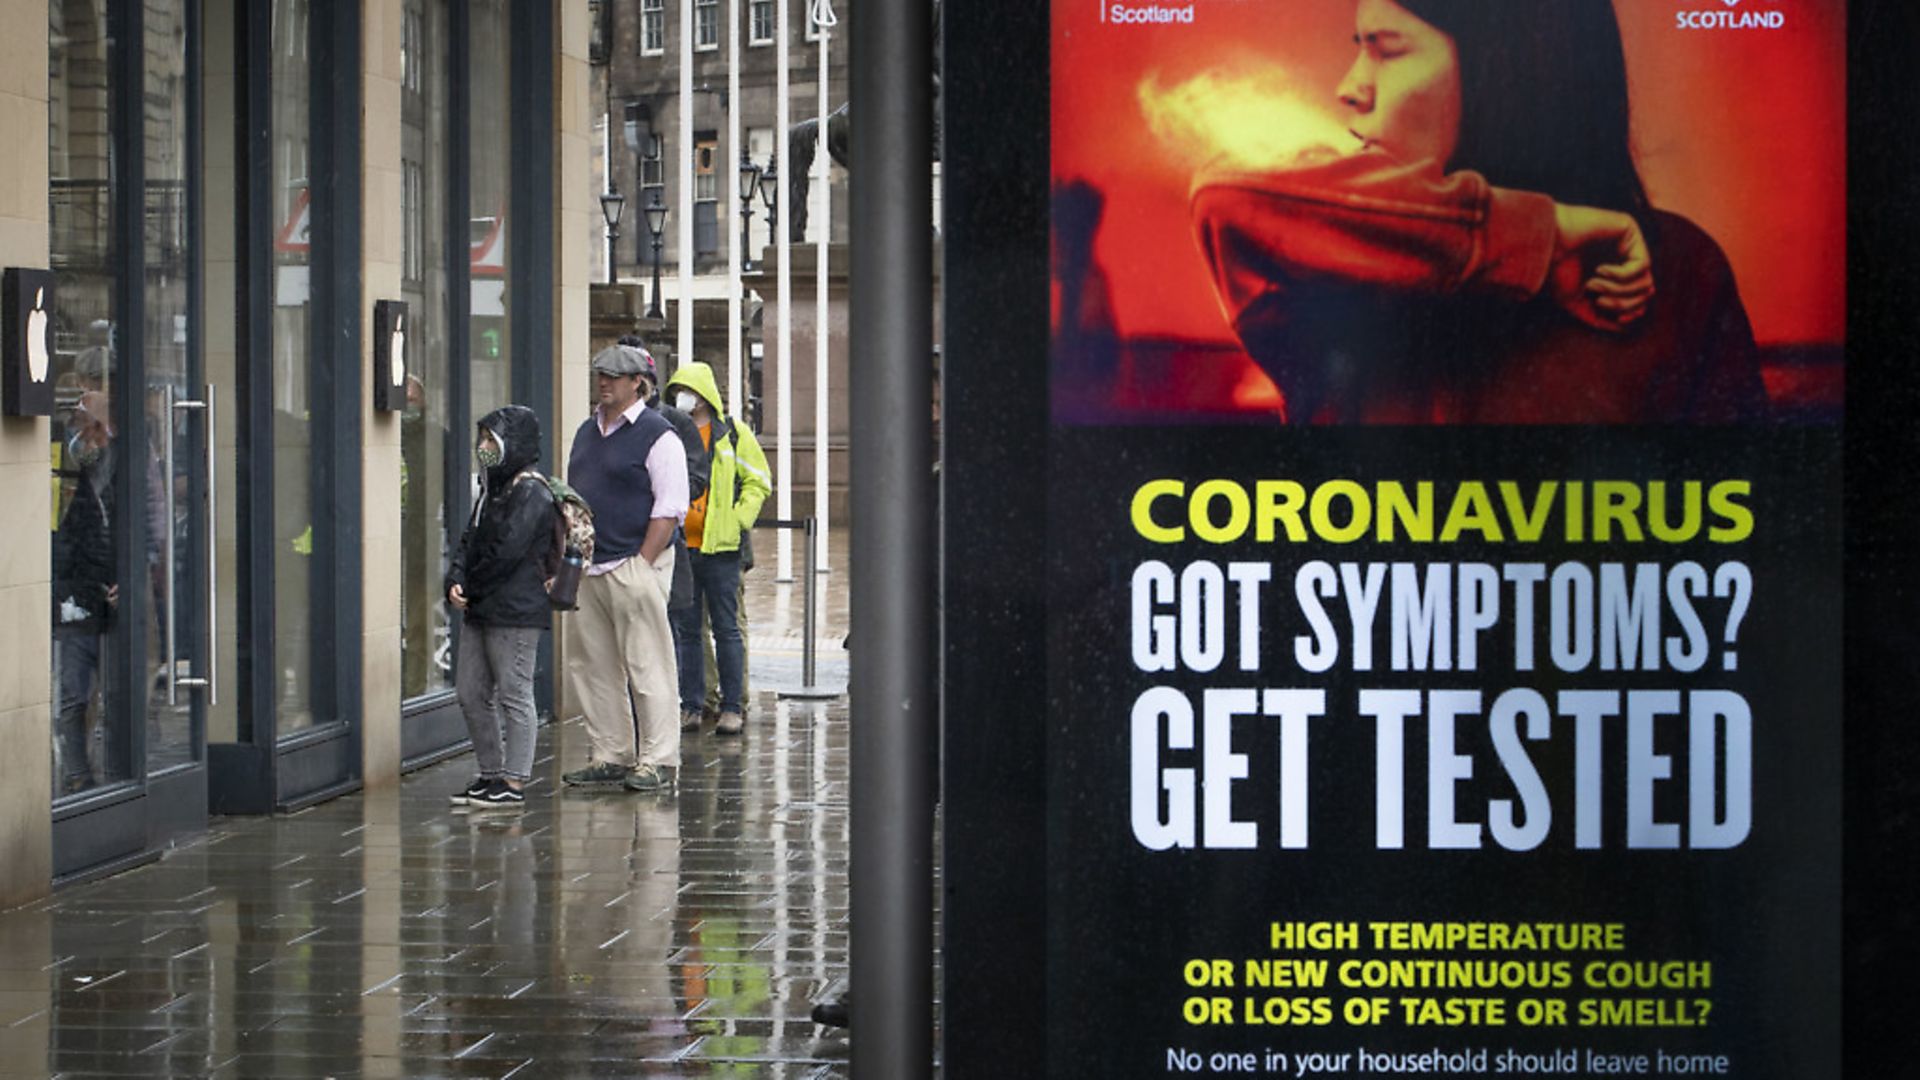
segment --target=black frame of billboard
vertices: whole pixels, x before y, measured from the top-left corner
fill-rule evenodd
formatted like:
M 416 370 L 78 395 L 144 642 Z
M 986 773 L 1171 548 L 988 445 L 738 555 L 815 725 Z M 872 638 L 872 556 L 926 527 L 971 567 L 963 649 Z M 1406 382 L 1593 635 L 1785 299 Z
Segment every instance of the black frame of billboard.
M 1048 509 L 1048 245 L 1050 4 L 945 5 L 941 119 L 944 148 L 942 544 L 943 1056 L 945 1075 L 959 1079 L 1042 1075 L 1050 1028 L 1075 1022 L 1047 1010 L 1048 675 L 1045 549 L 1029 540 Z M 1844 475 L 1845 866 L 1843 883 L 1844 1075 L 1895 1075 L 1877 1064 L 1902 1060 L 1905 995 L 1878 992 L 1900 975 L 1912 932 L 1911 808 L 1920 802 L 1920 740 L 1910 731 L 1914 657 L 1920 654 L 1920 506 L 1907 472 L 1920 453 L 1920 315 L 1911 300 L 1920 240 L 1920 215 L 1910 210 L 1920 152 L 1911 136 L 1920 94 L 1904 44 L 1920 37 L 1920 9 L 1892 0 L 1857 0 L 1849 4 L 1848 314 Z
M 1843 892 L 1843 1075 L 1894 1075 L 1909 1066 L 1913 1027 L 1898 1002 L 1911 995 L 1883 991 L 1909 972 L 1904 961 L 1914 928 L 1913 806 L 1920 801 L 1920 741 L 1905 718 L 1913 709 L 1910 671 L 1920 644 L 1920 502 L 1912 497 L 1910 470 L 1920 454 L 1920 376 L 1911 362 L 1920 341 L 1920 313 L 1910 301 L 1920 242 L 1920 219 L 1899 209 L 1912 193 L 1920 152 L 1911 136 L 1920 98 L 1905 43 L 1920 33 L 1920 13 L 1910 4 L 1862 0 L 1849 4 L 1848 247 L 1847 399 L 1844 440 L 1845 574 L 1845 834 Z
M 941 122 L 943 167 L 942 592 L 943 1008 L 943 1065 L 948 1078 L 1033 1076 L 1046 1051 L 1046 703 L 1044 546 L 1030 539 L 1047 509 L 1048 347 L 1048 44 L 1050 4 L 944 4 Z

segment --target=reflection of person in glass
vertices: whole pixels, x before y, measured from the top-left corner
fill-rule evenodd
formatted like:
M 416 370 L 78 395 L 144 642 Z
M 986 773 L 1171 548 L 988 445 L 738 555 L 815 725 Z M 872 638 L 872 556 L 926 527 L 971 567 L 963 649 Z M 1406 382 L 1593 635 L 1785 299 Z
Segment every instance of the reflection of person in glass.
M 120 598 L 114 563 L 114 432 L 107 386 L 111 358 L 107 348 L 95 345 L 82 352 L 74 363 L 82 393 L 70 416 L 60 455 L 62 486 L 68 489 L 52 544 L 52 614 L 57 662 L 55 727 L 63 792 L 70 793 L 91 786 L 96 781 L 88 760 L 88 707 L 101 666 L 102 650 Z M 109 745 L 101 771 L 111 780 L 118 758 L 117 725 L 105 724 Z
M 1244 347 L 1278 384 L 1293 422 L 1468 423 L 1728 422 L 1758 418 L 1765 406 L 1752 333 L 1726 258 L 1712 239 L 1689 221 L 1650 207 L 1630 150 L 1626 74 L 1619 30 L 1609 0 L 1514 5 L 1468 0 L 1360 0 L 1356 14 L 1357 57 L 1338 87 L 1355 143 L 1309 152 L 1281 170 L 1209 170 L 1196 181 L 1192 210 L 1220 298 Z

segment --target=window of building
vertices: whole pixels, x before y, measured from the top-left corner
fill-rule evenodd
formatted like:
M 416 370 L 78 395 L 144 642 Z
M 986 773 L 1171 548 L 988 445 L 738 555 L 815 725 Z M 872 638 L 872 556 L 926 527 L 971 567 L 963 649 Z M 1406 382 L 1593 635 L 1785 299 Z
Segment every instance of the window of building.
M 511 0 L 477 0 L 470 5 L 470 54 L 468 194 L 470 302 L 467 328 L 470 358 L 468 381 L 470 417 L 477 418 L 513 399 L 511 310 L 506 287 L 515 268 L 507 238 L 513 225 L 507 218 L 510 202 L 514 144 L 512 127 L 496 119 L 509 115 L 512 98 L 511 55 Z
M 270 73 L 273 219 L 283 225 L 275 246 L 271 373 L 274 420 L 273 520 L 276 540 L 272 565 L 274 594 L 272 678 L 275 684 L 276 731 L 283 735 L 314 726 L 319 705 L 316 653 L 323 653 L 326 632 L 313 624 L 330 582 L 309 557 L 315 537 L 316 469 L 310 468 L 318 441 L 314 415 L 317 410 L 313 333 L 312 268 L 326 265 L 325 236 L 311 228 L 311 189 L 312 55 L 308 52 L 310 8 L 303 0 L 278 0 L 273 7 L 272 31 L 281 48 Z
M 456 122 L 450 70 L 451 0 L 406 0 L 406 25 L 413 27 L 414 54 L 409 69 L 419 95 L 417 106 L 403 110 L 401 140 L 404 255 L 401 298 L 408 303 L 405 351 L 408 407 L 401 417 L 400 546 L 396 554 L 401 594 L 401 698 L 408 708 L 403 757 L 417 753 L 423 727 L 432 730 L 432 702 L 452 689 L 452 614 L 440 587 L 462 515 L 447 479 L 449 460 L 466 449 L 452 431 L 452 368 L 461 362 L 450 353 L 450 321 L 456 312 L 449 274 L 450 246 L 466 238 L 448 235 L 451 141 Z M 488 70 L 474 70 L 471 82 L 484 88 L 494 85 L 499 76 Z M 474 47 L 473 59 L 482 63 L 498 55 Z
M 425 221 L 422 202 L 424 196 L 420 162 L 403 157 L 402 217 L 405 224 L 403 231 L 403 279 L 410 284 L 418 283 L 424 277 Z
M 402 41 L 402 89 L 409 94 L 418 95 L 421 90 L 421 66 L 425 58 L 421 55 L 423 32 L 423 11 L 416 5 L 409 5 L 403 12 Z
M 718 205 L 718 136 L 712 132 L 700 132 L 697 137 L 694 153 L 694 245 L 695 255 L 711 255 L 719 252 Z
M 719 0 L 695 0 L 695 47 L 702 50 L 717 49 L 719 44 Z
M 664 141 L 658 133 L 648 132 L 643 137 L 640 164 L 640 210 L 649 205 L 657 193 L 664 205 Z
M 763 45 L 772 43 L 775 36 L 775 14 L 773 0 L 750 0 L 750 26 L 749 43 L 753 45 Z
M 717 137 L 711 133 L 701 133 L 695 147 L 695 201 L 713 201 L 717 199 L 717 177 L 716 166 L 718 155 Z
M 118 181 L 108 152 L 115 134 L 109 103 L 124 73 L 113 65 L 104 13 L 90 4 L 54 4 L 49 80 L 51 259 L 57 287 L 50 378 L 56 388 L 50 441 L 53 505 L 51 542 L 53 605 L 53 758 L 55 799 L 132 776 L 129 701 L 108 691 L 113 658 L 129 639 L 107 620 L 108 574 L 126 543 L 124 524 L 106 513 L 113 490 L 108 475 L 141 463 L 124 440 L 112 438 L 114 399 L 129 397 L 118 369 L 114 318 L 121 302 L 126 225 L 116 219 Z M 90 582 L 79 582 L 78 567 L 94 567 Z
M 641 51 L 643 55 L 661 55 L 664 51 L 665 34 L 664 19 L 664 0 L 641 0 Z

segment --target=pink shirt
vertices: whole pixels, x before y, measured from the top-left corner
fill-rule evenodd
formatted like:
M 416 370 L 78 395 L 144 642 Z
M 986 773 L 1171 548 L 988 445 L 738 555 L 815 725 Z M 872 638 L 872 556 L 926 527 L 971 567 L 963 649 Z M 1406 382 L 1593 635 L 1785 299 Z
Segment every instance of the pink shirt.
M 645 462 L 653 495 L 652 519 L 670 518 L 677 523 L 683 522 L 690 503 L 690 493 L 685 448 L 677 433 L 670 430 L 657 439 L 650 449 Z M 647 405 L 638 401 L 617 416 L 610 425 L 597 406 L 595 416 L 603 436 L 610 434 L 623 424 L 635 423 Z M 587 572 L 590 577 L 614 571 L 628 560 L 622 559 L 614 562 L 593 565 Z

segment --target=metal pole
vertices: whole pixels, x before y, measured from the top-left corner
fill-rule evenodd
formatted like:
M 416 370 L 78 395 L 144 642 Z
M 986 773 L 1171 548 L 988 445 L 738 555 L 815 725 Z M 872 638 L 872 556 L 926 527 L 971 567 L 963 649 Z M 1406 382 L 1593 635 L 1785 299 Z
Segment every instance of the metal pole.
M 694 9 L 693 0 L 681 0 L 679 6 L 681 23 L 679 96 L 678 103 L 679 133 L 678 204 L 680 216 L 677 233 L 677 288 L 679 303 L 676 320 L 676 368 L 695 359 L 693 347 L 694 181 Z
M 747 251 L 750 243 L 750 221 L 752 212 L 749 206 L 743 204 L 740 213 L 741 223 L 740 234 L 740 249 L 743 253 Z M 743 263 L 742 270 L 751 271 L 751 260 L 743 256 Z M 733 413 L 738 409 L 738 405 L 729 405 L 729 412 Z
M 607 107 L 603 119 L 602 159 L 603 181 L 600 190 L 606 193 L 615 189 L 612 143 L 613 108 L 611 90 L 611 62 L 605 65 L 603 81 L 604 99 Z M 608 284 L 617 284 L 616 249 L 616 227 L 613 222 L 608 222 L 607 250 Z M 610 15 L 603 15 L 603 27 L 609 25 Z M 604 11 L 611 12 L 610 3 Z M 603 37 L 603 41 L 611 39 Z
M 789 520 L 793 515 L 792 344 L 791 245 L 775 224 L 793 220 L 793 208 L 789 203 L 791 183 L 783 182 L 776 186 L 776 198 L 769 217 L 770 238 L 777 250 L 776 277 L 777 333 L 775 342 L 776 422 L 775 500 L 777 517 Z M 776 7 L 776 114 L 773 149 L 777 160 L 791 130 L 790 101 L 790 3 L 782 1 Z M 783 529 L 776 537 L 776 582 L 789 582 L 793 579 L 792 536 Z
M 652 283 L 649 308 L 645 316 L 650 319 L 663 319 L 663 311 L 660 301 L 660 292 L 661 288 L 660 269 L 662 242 L 660 233 L 656 232 L 651 235 L 652 259 Z
M 805 587 L 803 594 L 803 683 L 799 688 L 781 688 L 777 693 L 781 699 L 806 700 L 828 700 L 842 697 L 845 692 L 825 689 L 817 685 L 817 561 L 821 532 L 816 517 L 800 519 L 764 519 L 758 524 L 782 531 L 797 530 L 803 531 Z
M 749 200 L 741 198 L 738 174 L 730 185 L 735 212 L 740 215 L 742 223 L 739 245 L 729 256 L 728 321 L 728 360 L 725 409 L 728 415 L 738 418 L 744 413 L 742 399 L 744 352 L 743 333 L 744 298 L 742 277 L 748 266 Z M 747 160 L 741 125 L 740 46 L 742 31 L 740 16 L 744 9 L 743 0 L 729 0 L 727 23 L 728 45 L 728 135 L 722 161 L 736 158 L 742 162 Z
M 815 690 L 816 652 L 816 611 L 817 521 L 813 516 L 805 519 L 805 587 L 803 603 L 804 630 L 803 635 L 803 687 L 808 690 Z
M 816 248 L 815 364 L 814 453 L 814 511 L 823 534 L 830 531 L 829 395 L 830 371 L 830 332 L 828 293 L 832 203 L 830 189 L 832 159 L 828 149 L 829 55 L 832 32 L 838 21 L 830 0 L 811 0 L 809 15 L 817 30 L 817 139 L 815 159 L 816 176 L 811 190 L 818 193 L 817 229 Z M 820 550 L 815 568 L 820 572 L 828 571 L 828 551 Z
M 852 99 L 861 112 L 851 149 L 851 350 L 862 359 L 862 378 L 850 380 L 852 452 L 852 622 L 858 636 L 851 671 L 851 988 L 857 1014 L 851 1046 L 854 1080 L 905 1080 L 932 1076 L 932 849 L 937 701 L 934 671 L 934 555 L 931 441 L 932 248 L 931 243 L 931 4 L 903 2 L 864 5 L 851 21 Z

